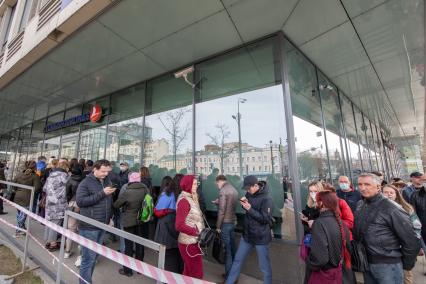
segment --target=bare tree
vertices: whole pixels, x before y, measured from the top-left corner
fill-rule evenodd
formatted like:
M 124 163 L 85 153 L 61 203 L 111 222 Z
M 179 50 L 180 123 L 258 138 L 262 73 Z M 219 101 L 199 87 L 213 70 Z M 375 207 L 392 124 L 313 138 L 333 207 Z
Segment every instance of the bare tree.
M 209 133 L 205 134 L 210 138 L 211 142 L 212 143 L 220 147 L 220 171 L 222 175 L 224 171 L 224 159 L 233 151 L 233 147 L 227 151 L 225 149 L 225 140 L 229 137 L 230 133 L 229 128 L 228 126 L 222 123 L 218 122 L 215 126 L 216 130 L 217 129 L 218 133 L 217 135 L 213 135 Z
M 174 111 L 169 111 L 158 116 L 158 118 L 165 129 L 169 133 L 172 144 L 173 164 L 173 168 L 176 169 L 177 152 L 179 147 L 186 138 L 190 129 L 190 124 L 188 123 L 184 125 L 184 118 L 186 113 L 190 112 L 190 110 L 186 108 L 182 108 Z

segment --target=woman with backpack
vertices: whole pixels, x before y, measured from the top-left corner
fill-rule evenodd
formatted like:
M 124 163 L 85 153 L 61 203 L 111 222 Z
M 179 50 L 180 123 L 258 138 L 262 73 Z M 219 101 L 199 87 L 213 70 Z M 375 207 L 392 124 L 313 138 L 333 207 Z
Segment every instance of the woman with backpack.
M 124 231 L 138 236 L 142 236 L 140 213 L 146 195 L 149 194 L 148 188 L 141 181 L 140 173 L 131 173 L 129 176 L 129 182 L 125 191 L 119 195 L 117 200 L 113 203 L 113 207 L 122 209 L 121 220 Z M 135 254 L 135 258 L 141 261 L 144 259 L 144 247 L 125 238 L 125 254 L 129 256 L 133 257 L 133 248 L 136 247 Z M 134 274 L 130 268 L 123 266 L 123 268 L 119 269 L 119 273 L 128 277 L 130 277 Z
M 182 259 L 178 247 L 178 233 L 175 228 L 176 216 L 176 200 L 179 192 L 175 191 L 178 187 L 174 186 L 174 182 L 170 176 L 163 177 L 161 188 L 161 193 L 154 209 L 154 214 L 158 219 L 154 240 L 155 242 L 166 245 L 165 270 L 181 274 L 183 269 Z

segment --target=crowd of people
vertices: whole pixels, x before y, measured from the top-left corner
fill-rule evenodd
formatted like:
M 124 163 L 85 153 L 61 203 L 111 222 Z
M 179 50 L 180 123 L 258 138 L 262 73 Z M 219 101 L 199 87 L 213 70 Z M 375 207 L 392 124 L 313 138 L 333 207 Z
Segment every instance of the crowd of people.
M 354 186 L 348 176 L 339 176 L 335 186 L 324 181 L 314 181 L 310 183 L 306 207 L 299 213 L 304 229 L 300 255 L 305 262 L 305 283 L 357 283 L 355 271 L 362 271 L 365 284 L 413 283 L 412 271 L 418 255 L 426 251 L 426 176 L 418 172 L 411 173 L 409 184 L 397 177 L 387 184 L 381 172 L 360 173 Z M 163 244 L 166 248 L 165 269 L 172 272 L 203 279 L 203 257 L 205 248 L 200 245 L 200 235 L 206 226 L 199 181 L 196 176 L 179 174 L 163 177 L 159 191 L 153 186 L 149 169 L 143 166 L 137 171 L 131 171 L 127 162 L 120 163 L 120 172 L 113 171 L 113 164 L 107 160 L 92 161 L 88 160 L 46 158 L 42 156 L 36 161 L 28 161 L 12 181 L 34 187 L 34 202 L 30 205 L 31 191 L 15 187 L 8 196 L 12 201 L 58 225 L 62 224 L 67 209 L 102 223 L 110 225 L 129 233 Z M 223 283 L 232 284 L 237 283 L 242 268 L 250 252 L 255 249 L 264 283 L 272 283 L 272 271 L 269 253 L 269 245 L 273 236 L 272 229 L 275 221 L 272 213 L 274 208 L 268 184 L 251 175 L 244 177 L 243 188 L 247 194 L 239 198 L 237 189 L 228 181 L 226 176 L 218 174 L 215 179 L 219 197 L 211 202 L 217 207 L 216 233 L 224 244 L 224 264 Z M 89 249 L 82 246 L 76 263 L 80 268 L 81 283 L 91 282 L 98 255 Z M 105 231 L 95 226 L 69 218 L 67 225 L 68 229 L 100 244 L 104 243 Z M 121 252 L 142 261 L 145 255 L 144 246 L 127 239 L 119 238 Z M 53 251 L 60 249 L 60 237 L 56 231 L 46 228 L 45 233 L 46 250 Z M 241 238 L 237 247 L 235 232 L 237 206 L 241 206 L 245 212 Z M 66 240 L 64 257 L 69 258 L 76 251 L 71 240 Z M 25 229 L 26 213 L 18 211 L 16 217 L 17 227 Z M 124 266 L 118 272 L 127 277 L 134 275 L 132 269 Z M 6 165 L 0 162 L 0 180 L 5 180 Z M 17 229 L 15 236 L 19 237 L 26 233 Z M 0 201 L 0 214 L 8 214 L 2 209 L 4 204 Z M 0 195 L 4 194 L 5 187 L 0 184 Z M 369 268 L 362 270 L 360 263 Z

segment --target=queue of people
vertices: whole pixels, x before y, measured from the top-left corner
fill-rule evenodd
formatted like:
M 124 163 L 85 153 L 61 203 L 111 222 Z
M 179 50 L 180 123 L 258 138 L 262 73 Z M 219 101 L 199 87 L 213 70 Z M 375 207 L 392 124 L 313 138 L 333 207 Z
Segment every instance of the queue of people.
M 122 162 L 118 173 L 112 172 L 112 164 L 108 160 L 88 161 L 74 159 L 70 160 L 40 157 L 37 162 L 29 160 L 13 181 L 34 187 L 37 198 L 35 204 L 30 204 L 30 192 L 16 188 L 11 199 L 18 204 L 39 214 L 57 225 L 61 226 L 67 209 L 102 223 L 112 225 L 129 233 L 148 239 L 151 231 L 153 240 L 166 246 L 165 270 L 200 279 L 204 279 L 203 258 L 205 249 L 200 246 L 199 237 L 206 225 L 198 178 L 193 175 L 177 174 L 173 177 L 165 176 L 162 180 L 159 192 L 154 192 L 148 167 L 142 167 L 136 172 L 130 170 L 128 163 Z M 380 173 L 360 173 L 354 185 L 347 176 L 340 176 L 336 182 L 336 187 L 323 181 L 312 181 L 308 187 L 307 205 L 300 214 L 304 230 L 302 245 L 304 252 L 302 258 L 306 262 L 304 283 L 356 283 L 355 271 L 359 261 L 353 253 L 361 246 L 365 248 L 364 257 L 368 269 L 362 271 L 365 284 L 413 283 L 412 270 L 422 247 L 426 252 L 426 199 L 425 176 L 418 172 L 410 174 L 410 184 L 396 177 L 389 185 Z M 223 283 L 231 284 L 237 283 L 243 266 L 251 251 L 255 249 L 264 283 L 272 283 L 272 273 L 269 246 L 273 236 L 271 232 L 275 221 L 272 215 L 273 204 L 267 183 L 260 181 L 254 176 L 246 176 L 243 181 L 244 196 L 239 198 L 237 189 L 222 175 L 217 175 L 215 182 L 218 189 L 218 198 L 212 201 L 217 207 L 216 231 L 224 245 L 225 256 L 223 276 Z M 81 283 L 91 283 L 98 255 L 89 249 L 82 246 L 78 260 L 80 268 Z M 104 243 L 105 231 L 97 227 L 69 218 L 68 229 L 100 244 Z M 139 260 L 144 261 L 144 247 L 127 239 L 121 239 L 120 251 Z M 58 250 L 60 246 L 58 233 L 46 227 L 45 238 L 48 251 Z M 239 205 L 245 211 L 241 238 L 237 247 L 235 229 L 237 221 L 236 210 Z M 18 228 L 25 229 L 26 215 L 18 210 L 16 220 Z M 72 240 L 66 240 L 64 257 L 69 258 L 73 253 Z M 130 278 L 134 272 L 124 265 L 118 272 Z M 0 163 L 0 180 L 4 169 L 4 165 Z M 19 237 L 24 234 L 17 230 L 15 236 Z M 5 213 L 0 202 L 0 215 Z

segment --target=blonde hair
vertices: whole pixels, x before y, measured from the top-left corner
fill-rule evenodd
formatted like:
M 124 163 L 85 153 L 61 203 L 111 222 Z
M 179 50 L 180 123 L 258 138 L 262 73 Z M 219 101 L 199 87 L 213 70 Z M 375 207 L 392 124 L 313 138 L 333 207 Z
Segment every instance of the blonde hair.
M 387 184 L 383 186 L 382 193 L 385 188 L 390 188 L 394 190 L 396 195 L 396 197 L 395 202 L 399 204 L 410 216 L 414 211 L 413 207 L 408 203 L 405 200 L 402 196 L 397 187 L 394 186 L 389 184 Z
M 57 168 L 63 169 L 64 170 L 68 172 L 69 170 L 69 163 L 67 161 L 63 160 L 63 161 L 58 162 Z
M 308 191 L 307 206 L 310 208 L 316 207 L 316 200 L 313 200 L 309 193 L 309 188 L 313 186 L 315 186 L 317 188 L 318 192 L 324 191 L 324 189 L 323 185 L 321 181 L 315 181 L 308 184 Z

